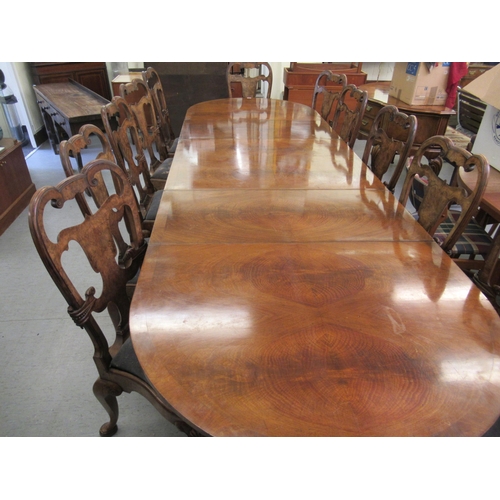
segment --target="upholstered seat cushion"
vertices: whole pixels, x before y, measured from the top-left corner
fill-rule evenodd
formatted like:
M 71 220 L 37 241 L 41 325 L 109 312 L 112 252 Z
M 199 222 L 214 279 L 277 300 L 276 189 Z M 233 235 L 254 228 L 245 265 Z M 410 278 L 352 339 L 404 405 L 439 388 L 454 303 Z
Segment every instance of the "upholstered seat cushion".
M 460 255 L 478 255 L 487 256 L 492 244 L 492 239 L 487 233 L 483 227 L 478 224 L 473 220 L 471 220 L 456 243 L 451 250 L 451 255 L 459 256 Z M 440 224 L 434 235 L 438 242 L 442 244 L 456 223 L 460 215 L 459 213 L 450 212 L 446 220 Z
M 488 431 L 484 434 L 483 433 L 483 437 L 499 437 L 500 435 L 500 416 L 497 420 Z
M 178 144 L 179 138 L 176 138 L 168 148 L 168 152 L 171 154 L 173 154 L 177 151 L 176 150 Z
M 111 363 L 111 368 L 113 368 L 121 370 L 136 376 L 141 379 L 147 382 L 147 379 L 136 355 L 130 338 L 128 338 L 113 359 Z
M 428 183 L 427 179 L 425 177 L 423 178 L 417 175 L 415 175 L 409 195 L 409 200 L 417 212 L 423 199 L 425 193 L 425 189 Z
M 151 176 L 152 181 L 153 180 L 166 180 L 168 176 L 171 166 L 173 159 L 171 158 L 166 158 L 168 159 L 164 160 Z
M 156 191 L 153 196 L 153 198 L 147 212 L 144 220 L 147 221 L 154 221 L 156 218 L 160 203 L 163 192 L 161 191 Z

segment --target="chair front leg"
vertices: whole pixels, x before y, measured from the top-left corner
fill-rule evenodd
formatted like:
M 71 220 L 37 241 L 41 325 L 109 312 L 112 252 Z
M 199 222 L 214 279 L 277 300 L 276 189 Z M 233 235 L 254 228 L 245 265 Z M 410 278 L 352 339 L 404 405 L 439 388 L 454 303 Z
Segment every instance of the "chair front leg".
M 93 389 L 94 394 L 107 412 L 110 418 L 109 422 L 102 425 L 99 432 L 100 436 L 105 437 L 111 437 L 118 431 L 117 423 L 119 412 L 117 398 L 123 391 L 121 387 L 118 384 L 98 378 L 94 384 Z

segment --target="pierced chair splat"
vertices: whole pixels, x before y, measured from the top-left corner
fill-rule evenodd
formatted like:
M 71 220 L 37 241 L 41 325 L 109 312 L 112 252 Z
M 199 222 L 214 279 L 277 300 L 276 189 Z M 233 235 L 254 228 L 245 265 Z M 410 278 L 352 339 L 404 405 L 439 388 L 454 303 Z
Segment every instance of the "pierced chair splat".
M 230 62 L 226 70 L 226 79 L 230 98 L 234 97 L 233 86 L 241 87 L 241 93 L 243 98 L 249 99 L 257 97 L 259 89 L 264 83 L 268 86 L 263 96 L 269 98 L 271 94 L 273 78 L 272 67 L 266 62 Z M 257 75 L 249 75 L 252 71 L 257 72 Z M 266 74 L 262 74 L 265 70 Z
M 327 70 L 320 73 L 316 81 L 313 96 L 311 107 L 316 110 L 318 98 L 321 94 L 322 98 L 321 107 L 319 111 L 322 118 L 330 124 L 335 113 L 338 100 L 343 89 L 347 84 L 347 78 L 345 74 L 334 74 L 331 70 Z M 331 82 L 331 87 L 326 86 Z
M 399 111 L 397 107 L 390 105 L 382 107 L 378 113 L 374 121 L 367 139 L 362 160 L 373 172 L 381 181 L 398 154 L 398 160 L 393 173 L 389 181 L 383 182 L 389 190 L 393 192 L 406 163 L 408 156 L 413 144 L 417 128 L 417 118 L 413 115 L 408 115 Z
M 491 249 L 492 239 L 474 219 L 488 180 L 490 167 L 484 155 L 472 154 L 464 149 L 454 145 L 450 139 L 444 136 L 434 136 L 425 141 L 414 156 L 405 179 L 399 201 L 406 206 L 411 190 L 415 190 L 416 181 L 422 188 L 417 198 L 416 215 L 420 224 L 429 233 L 463 270 L 481 269 L 484 264 L 484 258 Z M 424 163 L 425 154 L 434 148 L 439 151 L 439 160 L 447 162 L 453 166 L 454 172 L 450 181 L 440 178 L 432 162 Z M 453 181 L 459 168 L 463 168 L 466 172 L 476 169 L 478 173 L 476 187 L 469 193 Z M 483 259 L 475 259 L 480 255 Z
M 78 134 L 74 135 L 67 140 L 61 142 L 59 148 L 60 158 L 66 177 L 70 177 L 76 173 L 81 172 L 84 167 L 89 161 L 97 159 L 102 159 L 117 163 L 110 144 L 105 134 L 96 126 L 92 124 L 86 124 L 81 127 Z M 105 181 L 98 172 L 95 184 L 89 188 L 87 195 L 91 197 L 98 208 L 106 201 L 110 194 Z M 90 214 L 91 209 L 84 195 L 77 194 L 76 198 L 82 212 Z M 99 145 L 96 144 L 95 138 L 99 140 Z M 86 160 L 82 159 L 85 155 Z
M 357 138 L 365 111 L 367 105 L 368 95 L 367 91 L 362 90 L 351 84 L 347 84 L 342 90 L 333 120 L 331 126 L 348 145 L 353 148 Z
M 142 72 L 143 79 L 146 84 L 153 99 L 160 134 L 163 142 L 166 145 L 169 156 L 173 156 L 175 152 L 178 142 L 171 124 L 170 116 L 163 88 L 160 77 L 156 70 L 152 67 L 148 67 L 147 70 Z

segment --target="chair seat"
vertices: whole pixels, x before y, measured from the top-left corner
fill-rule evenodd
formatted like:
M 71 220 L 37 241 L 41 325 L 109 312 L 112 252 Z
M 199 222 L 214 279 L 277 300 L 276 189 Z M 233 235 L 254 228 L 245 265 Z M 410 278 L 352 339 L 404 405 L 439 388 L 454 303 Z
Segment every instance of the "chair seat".
M 483 227 L 473 220 L 471 220 L 451 250 L 451 255 L 457 256 L 462 255 L 477 255 L 486 256 L 490 250 L 492 243 L 492 239 L 487 233 Z M 459 213 L 450 212 L 448 218 L 440 224 L 434 235 L 437 241 L 442 244 L 445 240 L 447 236 L 454 226 L 460 215 Z
M 483 433 L 483 437 L 499 437 L 500 435 L 500 416 L 497 420 L 488 431 L 484 434 Z
M 421 203 L 425 194 L 425 189 L 428 183 L 427 178 L 422 178 L 418 175 L 415 175 L 412 183 L 412 187 L 409 194 L 409 199 L 416 211 L 418 211 Z
M 166 180 L 170 171 L 173 159 L 171 158 L 167 158 L 167 159 L 163 161 L 151 176 L 152 181 L 153 180 Z
M 175 138 L 171 145 L 168 147 L 168 151 L 170 154 L 174 154 L 176 151 L 177 146 L 178 144 L 179 138 Z
M 163 192 L 161 191 L 156 191 L 153 196 L 152 200 L 147 211 L 146 215 L 144 219 L 146 221 L 154 221 L 156 218 L 160 203 Z
M 130 338 L 128 338 L 113 359 L 111 363 L 111 367 L 131 374 L 147 382 L 147 378 L 140 364 L 135 352 Z

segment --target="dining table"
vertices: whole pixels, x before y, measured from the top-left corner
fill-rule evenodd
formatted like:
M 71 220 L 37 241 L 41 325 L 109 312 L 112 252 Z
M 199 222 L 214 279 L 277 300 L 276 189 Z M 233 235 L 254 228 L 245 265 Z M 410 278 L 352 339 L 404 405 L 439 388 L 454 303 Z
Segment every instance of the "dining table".
M 187 111 L 131 305 L 130 332 L 134 350 L 149 382 L 180 416 L 202 436 L 482 436 L 500 416 L 500 318 L 488 300 L 383 184 L 311 107 L 285 100 L 232 98 L 196 103 Z

